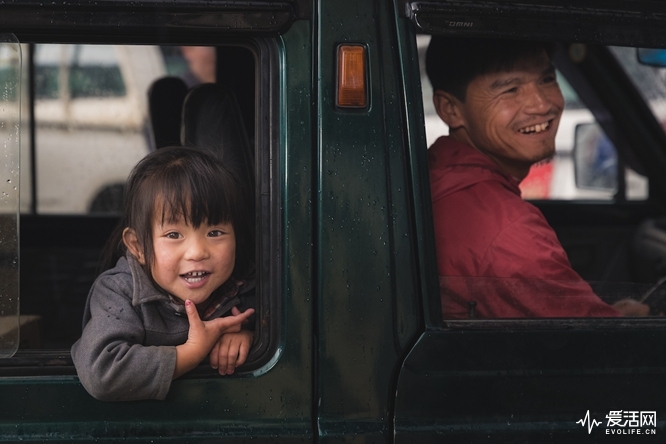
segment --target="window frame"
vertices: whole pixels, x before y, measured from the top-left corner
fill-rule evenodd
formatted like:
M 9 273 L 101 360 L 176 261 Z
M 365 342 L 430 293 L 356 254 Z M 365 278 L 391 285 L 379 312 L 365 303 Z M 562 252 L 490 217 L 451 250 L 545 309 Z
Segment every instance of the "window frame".
M 247 49 L 254 58 L 255 86 L 254 141 L 255 163 L 255 219 L 256 313 L 255 340 L 244 366 L 240 367 L 235 374 L 241 376 L 251 373 L 276 361 L 279 355 L 284 320 L 280 288 L 282 284 L 282 262 L 274 258 L 281 258 L 282 239 L 280 169 L 280 145 L 281 141 L 280 112 L 281 79 L 280 70 L 280 40 L 272 37 L 246 37 L 214 38 L 210 36 L 203 36 L 195 40 L 187 38 L 180 40 L 158 36 L 137 39 L 136 44 L 164 45 L 193 44 L 205 46 L 232 46 Z M 34 212 L 36 201 L 34 197 L 36 188 L 33 179 L 32 190 L 32 212 L 20 216 L 25 231 L 32 232 L 37 236 L 29 242 L 37 244 L 41 241 L 55 242 L 57 247 L 85 245 L 89 242 L 95 242 L 93 233 L 80 236 L 84 227 L 109 231 L 118 219 L 112 216 L 64 215 L 41 215 Z M 57 349 L 19 349 L 13 358 L 0 359 L 0 377 L 11 376 L 32 376 L 75 375 L 76 371 L 72 362 L 69 350 Z M 31 135 L 31 171 L 35 172 L 34 103 L 34 91 L 30 92 L 29 123 Z M 208 365 L 206 360 L 182 378 L 208 378 L 217 376 L 217 372 Z M 82 34 L 77 36 L 76 43 L 93 44 L 127 44 L 97 36 Z M 39 43 L 61 43 L 40 38 L 21 42 L 33 45 Z M 30 71 L 33 76 L 31 56 Z
M 569 329 L 588 330 L 625 328 L 642 330 L 663 327 L 664 319 L 656 318 L 633 318 L 611 319 L 583 317 L 575 318 L 475 319 L 470 320 L 442 319 L 441 302 L 438 285 L 436 295 L 426 295 L 429 309 L 426 318 L 426 330 L 484 330 L 503 329 L 532 330 L 536 329 L 553 330 Z M 620 205 L 629 209 L 634 208 L 643 216 L 649 217 L 654 215 L 645 209 L 643 204 L 660 198 L 664 202 L 664 193 L 656 193 L 652 175 L 648 173 L 650 184 L 648 199 L 644 201 L 628 201 L 625 197 L 626 185 L 622 179 L 618 184 L 618 193 L 622 193 L 621 197 L 617 194 L 611 201 L 595 200 L 537 200 L 532 202 L 538 205 L 543 204 L 558 207 L 565 205 L 600 205 L 606 207 Z M 429 19 L 446 20 L 441 8 L 433 6 L 431 11 L 430 4 L 424 10 L 432 14 Z M 414 14 L 411 18 L 416 27 L 416 32 L 410 37 L 415 39 L 414 45 L 416 46 L 416 35 L 432 29 L 421 26 Z M 486 36 L 499 37 L 496 33 L 485 30 L 475 29 L 469 32 L 470 36 Z M 605 103 L 600 103 L 598 97 L 598 90 L 594 90 L 592 98 L 601 104 L 601 112 L 607 112 Z M 634 99 L 638 92 L 633 84 L 626 86 L 630 91 L 627 95 Z M 617 131 L 612 136 L 614 142 L 632 145 L 629 141 L 622 140 L 616 135 Z M 451 31 L 450 35 L 461 35 L 465 32 Z M 608 127 L 616 120 L 616 116 L 611 116 Z M 616 66 L 621 69 L 618 61 L 614 59 Z M 623 168 L 623 163 L 619 162 L 618 169 Z M 436 263 L 436 256 L 429 258 Z M 654 116 L 650 113 L 651 119 L 656 122 Z M 431 214 L 432 209 L 428 209 L 427 214 Z M 664 134 L 660 127 L 658 133 Z M 666 47 L 666 39 L 662 46 Z M 419 2 L 418 7 L 424 5 Z

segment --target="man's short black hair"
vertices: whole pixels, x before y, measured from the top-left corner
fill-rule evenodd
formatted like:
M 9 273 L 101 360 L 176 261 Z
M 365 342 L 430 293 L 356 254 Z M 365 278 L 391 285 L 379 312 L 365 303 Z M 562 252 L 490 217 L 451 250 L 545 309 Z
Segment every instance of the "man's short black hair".
M 432 86 L 433 91 L 439 89 L 452 94 L 464 103 L 468 85 L 476 77 L 490 73 L 510 71 L 521 61 L 540 56 L 545 51 L 551 59 L 556 49 L 556 44 L 544 42 L 460 37 L 442 36 L 433 36 L 426 53 L 426 71 Z

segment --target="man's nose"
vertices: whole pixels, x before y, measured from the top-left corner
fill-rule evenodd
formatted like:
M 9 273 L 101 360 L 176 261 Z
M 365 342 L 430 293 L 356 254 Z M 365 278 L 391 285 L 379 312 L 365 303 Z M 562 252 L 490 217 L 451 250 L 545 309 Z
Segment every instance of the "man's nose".
M 187 247 L 185 253 L 185 259 L 188 260 L 199 261 L 208 258 L 208 251 L 207 244 L 204 239 L 200 239 L 195 237 L 196 238 L 191 238 L 187 244 Z
M 527 88 L 525 100 L 525 110 L 528 112 L 540 114 L 544 114 L 550 111 L 552 107 L 552 101 L 539 85 L 531 85 Z

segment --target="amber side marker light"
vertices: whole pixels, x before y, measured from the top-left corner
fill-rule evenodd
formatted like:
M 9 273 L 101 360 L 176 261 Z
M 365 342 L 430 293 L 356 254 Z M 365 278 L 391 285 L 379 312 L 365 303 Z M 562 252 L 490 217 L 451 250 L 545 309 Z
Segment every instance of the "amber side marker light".
M 337 95 L 336 106 L 343 108 L 365 108 L 367 104 L 366 73 L 366 47 L 358 45 L 340 45 L 338 48 L 338 66 Z

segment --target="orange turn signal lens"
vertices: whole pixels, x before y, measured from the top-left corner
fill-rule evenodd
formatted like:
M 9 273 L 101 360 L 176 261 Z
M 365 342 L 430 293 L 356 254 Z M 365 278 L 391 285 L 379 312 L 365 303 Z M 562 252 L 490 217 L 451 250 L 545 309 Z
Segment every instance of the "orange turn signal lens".
M 340 45 L 338 48 L 338 64 L 337 99 L 336 103 L 338 107 L 351 108 L 365 108 L 367 104 L 366 71 L 366 47 L 358 45 Z

